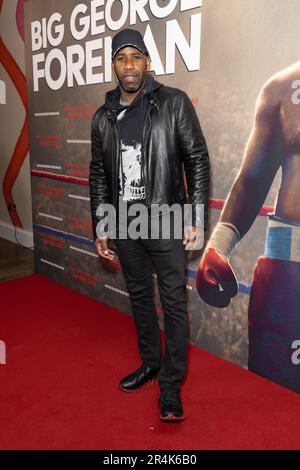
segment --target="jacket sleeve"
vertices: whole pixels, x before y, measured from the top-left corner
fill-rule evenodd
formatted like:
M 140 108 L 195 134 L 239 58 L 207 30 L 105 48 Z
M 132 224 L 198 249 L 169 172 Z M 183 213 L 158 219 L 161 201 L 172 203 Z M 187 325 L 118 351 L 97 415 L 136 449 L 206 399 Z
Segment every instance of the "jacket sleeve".
M 208 218 L 208 204 L 210 184 L 210 166 L 208 150 L 206 144 L 205 138 L 202 131 L 196 112 L 192 103 L 185 92 L 182 92 L 178 101 L 178 132 L 187 185 L 188 201 L 192 206 L 192 221 L 193 225 L 203 227 L 206 231 Z M 203 214 L 200 206 L 196 205 L 203 205 Z
M 89 170 L 89 181 L 90 199 L 93 231 L 94 241 L 97 238 L 96 229 L 99 220 L 96 214 L 97 209 L 100 204 L 107 203 L 109 200 L 109 189 L 105 171 L 101 146 L 101 140 L 99 126 L 98 122 L 99 118 L 98 112 L 96 112 L 93 117 L 91 127 L 91 158 Z

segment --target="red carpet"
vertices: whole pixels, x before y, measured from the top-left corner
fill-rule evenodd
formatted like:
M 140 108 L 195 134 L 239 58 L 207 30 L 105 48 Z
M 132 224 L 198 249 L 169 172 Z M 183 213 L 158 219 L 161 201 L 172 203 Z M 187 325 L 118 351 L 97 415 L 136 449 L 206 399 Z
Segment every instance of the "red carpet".
M 189 374 L 182 394 L 188 420 L 180 424 L 164 424 L 159 421 L 157 404 L 158 392 L 157 385 L 150 386 L 134 394 L 127 394 L 118 390 L 118 380 L 139 364 L 132 318 L 38 275 L 34 275 L 0 284 L 1 306 L 0 338 L 7 345 L 7 365 L 0 365 L 0 412 L 1 418 L 0 449 L 206 449 L 300 449 L 300 396 L 191 346 Z

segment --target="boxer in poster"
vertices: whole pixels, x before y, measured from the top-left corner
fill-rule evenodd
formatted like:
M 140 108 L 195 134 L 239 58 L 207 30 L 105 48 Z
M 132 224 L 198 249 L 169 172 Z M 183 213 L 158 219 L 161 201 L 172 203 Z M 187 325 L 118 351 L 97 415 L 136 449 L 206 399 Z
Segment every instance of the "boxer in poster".
M 230 256 L 236 245 L 251 227 L 265 200 L 278 170 L 282 171 L 281 183 L 276 201 L 274 214 L 270 214 L 264 255 L 258 259 L 254 272 L 249 305 L 249 370 L 296 391 L 300 393 L 300 372 L 298 363 L 293 361 L 294 345 L 300 337 L 300 195 L 300 66 L 300 61 L 270 78 L 260 92 L 257 100 L 254 123 L 240 170 L 227 198 L 219 221 L 212 234 L 198 268 L 196 283 L 199 295 L 207 304 L 217 307 L 226 307 L 238 291 L 238 282 L 229 261 Z

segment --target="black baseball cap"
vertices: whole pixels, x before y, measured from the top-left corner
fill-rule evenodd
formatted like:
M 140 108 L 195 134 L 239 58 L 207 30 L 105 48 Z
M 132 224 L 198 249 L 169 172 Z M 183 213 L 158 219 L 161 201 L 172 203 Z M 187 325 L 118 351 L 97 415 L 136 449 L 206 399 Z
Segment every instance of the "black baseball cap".
M 143 53 L 148 56 L 149 54 L 143 39 L 141 33 L 135 30 L 131 29 L 123 29 L 114 36 L 112 42 L 112 60 L 114 60 L 115 56 L 119 50 L 126 46 L 130 46 L 139 49 Z

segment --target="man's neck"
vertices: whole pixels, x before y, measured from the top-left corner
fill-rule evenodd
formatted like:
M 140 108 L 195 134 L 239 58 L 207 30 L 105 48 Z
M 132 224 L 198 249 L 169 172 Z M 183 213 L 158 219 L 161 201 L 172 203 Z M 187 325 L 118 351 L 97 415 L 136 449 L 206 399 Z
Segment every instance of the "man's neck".
M 135 98 L 139 93 L 141 89 L 134 93 L 128 93 L 121 89 L 120 88 L 121 99 L 124 103 L 125 102 L 129 104 L 132 103 Z

